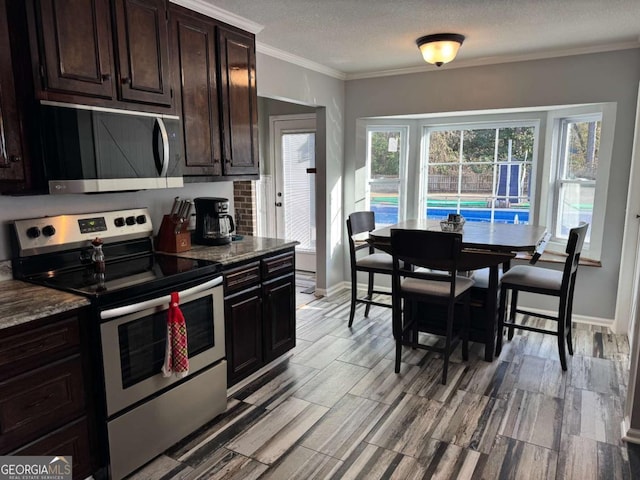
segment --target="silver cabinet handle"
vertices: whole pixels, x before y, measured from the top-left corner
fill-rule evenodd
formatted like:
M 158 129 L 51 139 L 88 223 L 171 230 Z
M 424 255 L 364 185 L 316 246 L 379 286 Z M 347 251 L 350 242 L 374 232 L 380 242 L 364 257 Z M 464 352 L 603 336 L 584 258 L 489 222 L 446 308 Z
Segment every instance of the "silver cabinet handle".
M 169 141 L 167 131 L 164 122 L 161 118 L 156 118 L 156 121 L 160 130 L 162 140 L 163 148 L 162 168 L 160 174 L 161 177 L 166 177 L 169 163 Z

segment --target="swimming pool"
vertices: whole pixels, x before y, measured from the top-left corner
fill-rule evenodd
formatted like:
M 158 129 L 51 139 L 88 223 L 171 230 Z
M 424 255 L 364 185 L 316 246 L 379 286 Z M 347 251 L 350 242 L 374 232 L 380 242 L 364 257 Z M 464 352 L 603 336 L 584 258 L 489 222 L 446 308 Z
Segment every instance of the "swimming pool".
M 516 217 L 519 224 L 529 222 L 529 211 L 525 209 L 509 208 L 511 209 L 494 209 L 493 214 L 495 223 L 515 223 Z M 375 212 L 377 224 L 393 224 L 398 222 L 398 207 L 394 205 L 372 204 L 370 209 Z M 491 222 L 491 209 L 487 208 L 461 208 L 459 213 L 464 217 L 466 221 L 479 222 Z M 449 213 L 458 213 L 456 208 L 444 206 L 440 207 L 433 207 L 429 206 L 426 210 L 426 215 L 429 220 L 439 220 L 446 219 Z

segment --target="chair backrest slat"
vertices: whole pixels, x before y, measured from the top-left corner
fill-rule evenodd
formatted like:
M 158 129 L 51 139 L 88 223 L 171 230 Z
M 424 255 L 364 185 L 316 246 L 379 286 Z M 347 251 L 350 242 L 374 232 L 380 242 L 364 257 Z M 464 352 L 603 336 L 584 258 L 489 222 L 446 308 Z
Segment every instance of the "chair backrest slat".
M 462 235 L 458 233 L 448 233 L 433 231 L 391 229 L 391 246 L 394 259 L 394 268 L 401 260 L 405 263 L 429 269 L 455 273 L 462 246 Z M 430 275 L 437 279 L 447 280 L 447 276 Z M 427 275 L 414 274 L 409 276 L 426 277 Z
M 375 229 L 375 215 L 373 211 L 361 211 L 350 214 L 347 220 L 348 232 L 349 238 L 356 234 L 365 232 L 369 232 Z
M 575 227 L 570 230 L 566 250 L 567 257 L 563 273 L 563 282 L 569 282 L 569 277 L 575 273 L 578 267 L 581 253 L 589 224 L 582 221 L 579 226 Z

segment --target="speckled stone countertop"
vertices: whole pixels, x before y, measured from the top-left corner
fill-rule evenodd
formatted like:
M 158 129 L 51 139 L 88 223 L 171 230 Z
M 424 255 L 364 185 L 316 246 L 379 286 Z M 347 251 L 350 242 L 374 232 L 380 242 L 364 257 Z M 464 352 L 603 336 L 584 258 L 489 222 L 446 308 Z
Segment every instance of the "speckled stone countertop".
M 34 320 L 89 305 L 89 301 L 84 297 L 16 280 L 5 280 L 0 282 L 0 329 L 4 329 Z
M 9 262 L 0 262 L 0 329 L 6 328 L 89 305 L 89 300 L 84 297 L 11 279 L 10 267 Z M 244 236 L 243 240 L 235 241 L 228 245 L 218 246 L 209 246 L 193 245 L 193 249 L 175 255 L 191 258 L 217 261 L 226 266 L 271 253 L 275 253 L 295 246 L 299 242 L 270 238 Z
M 252 259 L 266 254 L 273 253 L 293 247 L 299 243 L 297 241 L 260 237 L 244 236 L 242 240 L 232 242 L 231 244 L 218 246 L 211 246 L 193 245 L 191 250 L 179 253 L 175 255 L 189 258 L 209 260 L 219 262 L 226 266 L 236 263 Z

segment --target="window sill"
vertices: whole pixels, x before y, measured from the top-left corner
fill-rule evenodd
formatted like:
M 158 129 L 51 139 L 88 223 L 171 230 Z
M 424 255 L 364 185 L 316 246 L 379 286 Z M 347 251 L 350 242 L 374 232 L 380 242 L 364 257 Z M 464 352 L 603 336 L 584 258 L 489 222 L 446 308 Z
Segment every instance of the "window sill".
M 537 262 L 564 264 L 566 259 L 566 254 L 553 252 L 544 252 Z M 589 259 L 590 258 L 580 258 L 579 265 L 582 265 L 594 267 L 602 267 L 601 261 Z M 532 255 L 528 253 L 518 253 L 515 259 L 528 261 L 531 259 Z

